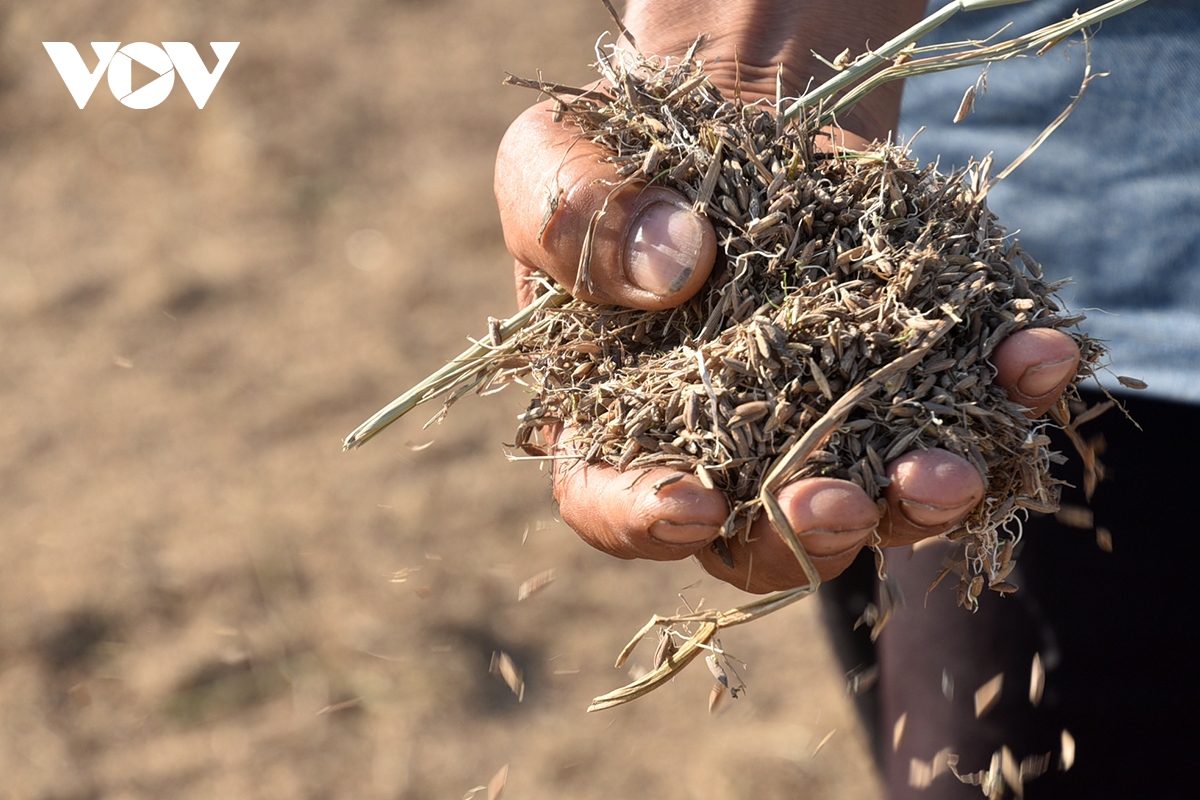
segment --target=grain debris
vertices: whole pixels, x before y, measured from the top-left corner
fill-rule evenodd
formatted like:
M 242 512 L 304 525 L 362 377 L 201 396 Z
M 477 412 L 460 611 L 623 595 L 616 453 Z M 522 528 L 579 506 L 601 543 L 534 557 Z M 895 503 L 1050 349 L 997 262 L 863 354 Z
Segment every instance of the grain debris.
M 522 583 L 518 588 L 517 598 L 519 602 L 525 600 L 549 586 L 556 579 L 556 573 L 555 569 L 551 568 L 536 574 Z
M 519 702 L 523 701 L 524 690 L 525 686 L 522 672 L 515 664 L 510 656 L 505 651 L 493 651 L 489 668 L 489 673 L 501 678 L 517 697 Z
M 506 785 L 509 771 L 509 765 L 505 764 L 497 771 L 487 785 L 487 800 L 499 800 Z
M 971 462 L 985 479 L 984 500 L 947 536 L 959 549 L 945 575 L 956 575 L 959 604 L 975 609 L 982 591 L 1011 592 L 1012 546 L 1029 511 L 1057 511 L 1062 483 L 1048 471 L 1062 456 L 1050 450 L 1047 425 L 1062 426 L 1083 457 L 1087 496 L 1102 476 L 1097 447 L 1070 427 L 1079 385 L 1105 366 L 1106 348 L 1077 329 L 1084 316 L 1066 311 L 1035 261 L 987 208 L 987 191 L 1031 152 L 993 178 L 990 157 L 947 174 L 913 160 L 902 144 L 875 143 L 856 153 L 837 146 L 825 127 L 858 99 L 854 85 L 884 61 L 903 71 L 925 22 L 888 44 L 887 52 L 835 58 L 840 74 L 786 106 L 724 96 L 705 74 L 704 36 L 680 59 L 663 59 L 611 44 L 597 45 L 597 86 L 583 90 L 537 80 L 509 80 L 554 97 L 554 119 L 575 127 L 578 138 L 600 145 L 617 176 L 610 190 L 662 185 L 679 193 L 713 224 L 719 245 L 717 263 L 704 288 L 682 305 L 654 312 L 584 302 L 544 275 L 530 279 L 528 306 L 506 321 L 491 321 L 487 336 L 359 426 L 343 443 L 350 450 L 419 404 L 444 397 L 436 422 L 467 392 L 488 394 L 516 381 L 533 389 L 514 441 L 529 457 L 582 462 L 628 471 L 674 470 L 724 494 L 731 510 L 718 541 L 722 560 L 731 565 L 733 536 L 745 541 L 754 522 L 766 514 L 794 555 L 809 584 L 727 611 L 654 618 L 635 641 L 656 625 L 690 625 L 677 654 L 626 688 L 594 700 L 592 711 L 626 702 L 662 684 L 712 642 L 717 631 L 780 609 L 815 590 L 820 577 L 779 506 L 776 493 L 794 480 L 823 475 L 854 482 L 878 502 L 889 483 L 886 462 L 913 449 L 942 448 Z M 1048 421 L 1031 419 L 994 384 L 990 356 L 1006 336 L 1036 328 L 1061 330 L 1080 350 L 1079 371 Z M 920 59 L 941 69 L 985 63 L 1050 44 L 1143 0 L 1115 2 L 1008 43 L 966 43 L 962 51 Z M 591 219 L 573 287 L 591 288 L 591 260 L 601 209 Z M 571 441 L 543 447 L 541 431 L 569 427 Z M 549 186 L 546 224 L 561 210 L 557 186 Z M 952 3 L 931 17 L 933 27 L 965 6 Z M 850 679 L 860 692 L 876 675 L 868 670 Z
M 623 179 L 666 185 L 684 194 L 713 222 L 723 251 L 706 289 L 680 307 L 650 312 L 572 301 L 539 310 L 522 329 L 506 336 L 512 347 L 506 357 L 536 390 L 522 425 L 571 424 L 573 454 L 626 471 L 666 466 L 725 493 L 732 510 L 727 533 L 744 537 L 765 506 L 760 496 L 767 476 L 777 470 L 795 441 L 836 406 L 842 419 L 815 443 L 806 461 L 788 465 L 786 480 L 825 475 L 854 481 L 877 499 L 888 484 L 886 462 L 914 448 L 940 447 L 967 458 L 986 475 L 987 498 L 951 537 L 962 545 L 959 600 L 973 608 L 981 591 L 1010 588 L 995 572 L 996 554 L 1012 537 L 1007 523 L 1027 508 L 1056 509 L 1060 482 L 1050 476 L 1049 438 L 993 385 L 988 357 L 1002 338 L 1026 327 L 1055 328 L 1072 335 L 1082 352 L 1079 382 L 1091 374 L 1104 356 L 1103 346 L 1072 328 L 1081 317 L 1064 314 L 1033 261 L 998 223 L 979 194 L 988 166 L 977 165 L 946 175 L 912 161 L 901 147 L 877 143 L 866 153 L 829 152 L 802 120 L 780 126 L 770 110 L 728 99 L 702 77 L 701 61 L 664 61 L 622 51 L 607 55 L 599 65 L 607 87 L 574 97 L 559 95 L 562 113 L 584 136 L 608 149 L 613 165 L 630 166 Z M 872 389 L 868 377 L 911 356 L 917 359 Z M 856 386 L 865 390 L 853 405 L 838 406 Z M 532 288 L 543 294 L 558 290 L 545 280 Z
M 1094 522 L 1094 516 L 1092 510 L 1086 507 L 1072 504 L 1063 504 L 1055 514 L 1056 520 L 1061 524 L 1071 527 L 1082 529 L 1092 529 Z
M 904 736 L 907 719 L 907 712 L 904 712 L 896 721 L 893 727 L 892 744 L 893 751 L 898 751 Z
M 980 687 L 974 694 L 974 702 L 975 716 L 978 718 L 989 712 L 999 700 L 1003 684 L 1003 672 L 995 676 Z
M 1060 745 L 1061 749 L 1059 765 L 1060 770 L 1067 771 L 1074 765 L 1076 748 L 1074 739 L 1067 729 L 1063 728 L 1060 737 L 1061 741 Z

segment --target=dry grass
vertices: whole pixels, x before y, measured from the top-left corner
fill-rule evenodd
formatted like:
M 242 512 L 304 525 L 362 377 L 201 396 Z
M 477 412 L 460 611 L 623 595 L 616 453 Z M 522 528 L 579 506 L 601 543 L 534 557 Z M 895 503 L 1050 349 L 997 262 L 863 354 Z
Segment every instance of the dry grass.
M 1104 347 L 1074 329 L 1083 316 L 1064 313 L 1035 261 L 1010 240 L 985 203 L 992 181 L 990 160 L 946 176 L 910 160 L 902 147 L 879 142 L 865 153 L 839 149 L 826 138 L 823 127 L 885 80 L 1043 51 L 1073 32 L 1139 3 L 1115 2 L 1024 37 L 996 43 L 966 43 L 933 55 L 912 44 L 940 20 L 934 17 L 874 52 L 845 63 L 842 75 L 789 104 L 779 97 L 773 109 L 724 97 L 703 75 L 703 37 L 683 59 L 662 60 L 615 47 L 598 49 L 601 88 L 593 90 L 515 79 L 557 99 L 556 112 L 579 126 L 580 136 L 605 146 L 621 182 L 668 186 L 686 195 L 716 228 L 722 256 L 705 290 L 680 307 L 652 313 L 573 301 L 565 289 L 543 281 L 538 300 L 513 319 L 491 325 L 490 336 L 376 415 L 347 438 L 346 448 L 357 446 L 416 404 L 448 393 L 438 420 L 454 401 L 469 391 L 490 392 L 516 381 L 533 385 L 537 394 L 521 420 L 516 442 L 539 457 L 579 459 L 628 471 L 663 467 L 694 473 L 727 496 L 731 511 L 714 549 L 729 563 L 728 538 L 746 536 L 753 521 L 766 512 L 809 577 L 809 585 L 723 612 L 655 617 L 631 643 L 656 626 L 684 639 L 674 654 L 627 688 L 595 700 L 593 710 L 625 702 L 661 684 L 704 649 L 712 654 L 717 631 L 772 612 L 816 590 L 817 574 L 774 499 L 779 488 L 796 479 L 825 475 L 852 481 L 875 499 L 889 483 L 884 464 L 910 449 L 943 448 L 971 462 L 985 479 L 986 498 L 950 538 L 962 544 L 959 557 L 937 580 L 956 572 L 960 604 L 971 607 L 985 588 L 1006 592 L 1021 515 L 1058 508 L 1044 421 L 1032 421 L 993 384 L 989 356 L 1007 335 L 1037 326 L 1064 330 L 1074 337 L 1083 356 L 1076 384 L 1090 377 L 1103 359 Z M 551 455 L 536 447 L 536 431 L 560 423 L 570 432 Z M 589 285 L 588 244 L 585 240 L 577 287 Z M 940 17 L 997 3 L 952 3 Z

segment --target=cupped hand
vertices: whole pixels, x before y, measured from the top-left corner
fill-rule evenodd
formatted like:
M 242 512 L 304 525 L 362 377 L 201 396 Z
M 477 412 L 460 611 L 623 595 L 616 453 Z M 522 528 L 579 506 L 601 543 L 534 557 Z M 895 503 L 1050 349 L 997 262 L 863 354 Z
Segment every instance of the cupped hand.
M 578 137 L 568 123 L 554 121 L 549 102 L 528 109 L 511 125 L 498 153 L 495 188 L 506 242 L 514 258 L 518 301 L 524 306 L 531 298 L 530 277 L 542 271 L 586 300 L 648 310 L 668 308 L 688 300 L 705 284 L 718 252 L 715 232 L 706 218 L 693 213 L 685 197 L 669 189 L 633 184 L 611 192 L 621 182 L 599 146 Z M 802 586 L 807 580 L 787 545 L 762 514 L 746 539 L 728 540 L 732 568 L 710 547 L 730 511 L 723 494 L 705 487 L 696 476 L 666 469 L 622 471 L 562 458 L 555 461 L 554 491 L 563 518 L 586 542 L 617 557 L 673 560 L 695 555 L 709 573 L 747 591 L 764 592 Z M 912 450 L 885 466 L 891 481 L 878 505 L 857 484 L 828 477 L 794 481 L 779 492 L 778 501 L 823 581 L 844 571 L 876 532 L 883 547 L 909 544 L 954 530 L 984 497 L 984 480 L 968 461 L 946 450 Z M 1011 334 L 992 354 L 996 383 L 1031 416 L 1040 416 L 1056 403 L 1077 372 L 1080 352 L 1072 339 L 1062 332 L 1041 327 Z M 899 94 L 864 110 L 857 128 L 875 138 L 887 135 L 879 120 L 895 123 Z M 742 96 L 775 96 L 774 71 L 749 65 L 742 75 Z M 682 52 L 695 36 L 678 36 L 654 47 L 654 29 L 634 30 L 643 49 L 662 54 Z M 603 208 L 593 235 L 588 282 L 577 282 L 583 242 L 594 215 Z M 863 148 L 870 140 L 845 130 L 837 132 L 844 146 Z M 550 437 L 569 449 L 570 431 L 555 430 Z

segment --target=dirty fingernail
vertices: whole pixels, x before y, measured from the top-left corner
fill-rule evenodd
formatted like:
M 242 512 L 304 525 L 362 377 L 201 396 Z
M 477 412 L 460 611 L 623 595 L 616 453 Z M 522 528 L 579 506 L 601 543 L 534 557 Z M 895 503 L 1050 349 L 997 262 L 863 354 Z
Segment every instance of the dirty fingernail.
M 700 220 L 686 207 L 661 201 L 648 205 L 635 220 L 630 231 L 626 251 L 626 270 L 628 278 L 639 288 L 660 296 L 668 296 L 681 290 L 696 269 L 696 262 L 703 244 L 703 231 Z
M 834 556 L 862 546 L 875 529 L 879 518 L 877 507 L 862 490 L 852 484 L 823 478 L 811 479 L 808 489 L 798 494 L 788 514 L 789 518 L 797 521 L 797 534 L 805 550 L 812 556 Z M 814 484 L 819 488 L 812 492 Z
M 952 524 L 957 522 L 977 503 L 973 500 L 956 506 L 945 507 L 908 500 L 901 500 L 899 504 L 900 511 L 909 522 L 921 527 L 934 527 Z
M 1017 384 L 1018 390 L 1027 397 L 1034 399 L 1041 398 L 1054 390 L 1064 381 L 1075 373 L 1077 358 L 1069 358 L 1059 361 L 1036 365 L 1029 368 L 1023 373 Z
M 688 544 L 700 545 L 710 541 L 719 534 L 719 527 L 696 523 L 681 523 L 668 520 L 658 520 L 649 527 L 650 536 L 660 542 L 677 545 Z
M 864 543 L 876 527 L 872 525 L 865 528 L 831 530 L 827 529 L 818 529 L 796 532 L 806 551 L 813 556 L 833 556 L 857 547 Z

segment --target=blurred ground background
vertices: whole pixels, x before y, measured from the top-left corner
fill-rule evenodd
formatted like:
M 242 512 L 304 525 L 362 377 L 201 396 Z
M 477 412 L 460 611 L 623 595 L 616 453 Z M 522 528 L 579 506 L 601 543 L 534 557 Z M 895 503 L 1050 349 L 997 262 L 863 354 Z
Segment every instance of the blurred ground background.
M 485 331 L 485 317 L 514 311 L 511 276 L 491 193 L 493 153 L 508 123 L 534 96 L 499 85 L 505 71 L 582 83 L 597 35 L 612 26 L 598 1 L 389 0 L 333 2 L 0 1 L 0 799 L 76 800 L 103 798 L 457 798 L 510 764 L 506 798 L 876 798 L 877 787 L 865 746 L 811 603 L 724 636 L 724 646 L 748 663 L 749 695 L 710 718 L 703 666 L 629 708 L 585 716 L 587 701 L 628 679 L 610 666 L 621 645 L 653 613 L 675 609 L 681 589 L 692 603 L 735 604 L 740 596 L 705 579 L 695 564 L 627 564 L 588 550 L 553 515 L 547 479 L 531 465 L 506 463 L 502 449 L 525 402 L 519 392 L 460 402 L 443 426 L 422 432 L 418 413 L 357 453 L 341 454 L 340 439 L 372 412 Z M 210 40 L 242 43 L 205 108 L 199 111 L 179 81 L 162 106 L 140 112 L 119 105 L 103 80 L 84 111 L 75 106 L 40 42 L 72 41 L 92 66 L 91 41 L 193 41 L 211 69 Z M 526 674 L 523 703 L 487 671 L 493 650 L 506 650 Z M 539 596 L 517 603 L 520 582 L 553 566 L 559 579 Z

